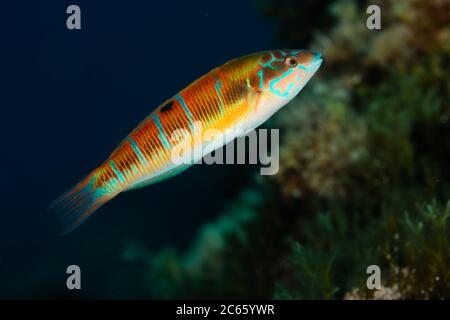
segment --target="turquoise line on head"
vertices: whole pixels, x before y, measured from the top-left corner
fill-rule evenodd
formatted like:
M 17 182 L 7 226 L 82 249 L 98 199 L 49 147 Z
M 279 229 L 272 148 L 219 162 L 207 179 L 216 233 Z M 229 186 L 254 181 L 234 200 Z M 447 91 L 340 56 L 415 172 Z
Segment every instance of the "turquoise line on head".
M 303 70 L 308 71 L 311 69 L 311 66 L 300 65 L 297 67 Z
M 261 64 L 261 66 L 265 68 L 269 68 L 276 71 L 282 69 L 282 67 L 278 67 L 276 68 L 273 66 L 272 65 L 273 62 L 280 62 L 284 61 L 284 59 L 280 59 L 276 58 L 273 52 L 269 52 L 270 56 L 271 56 L 271 60 L 265 63 Z
M 273 93 L 277 95 L 282 97 L 286 97 L 288 96 L 291 89 L 292 89 L 293 85 L 294 84 L 290 83 L 289 84 L 285 92 L 283 93 L 278 89 L 274 88 L 275 85 L 280 81 L 291 74 L 293 71 L 293 69 L 291 69 L 287 71 L 280 76 L 274 79 L 270 82 L 269 90 Z
M 260 70 L 259 69 L 258 74 L 260 80 L 260 84 L 259 86 L 261 90 L 264 89 L 264 78 L 263 80 L 264 74 L 264 70 Z

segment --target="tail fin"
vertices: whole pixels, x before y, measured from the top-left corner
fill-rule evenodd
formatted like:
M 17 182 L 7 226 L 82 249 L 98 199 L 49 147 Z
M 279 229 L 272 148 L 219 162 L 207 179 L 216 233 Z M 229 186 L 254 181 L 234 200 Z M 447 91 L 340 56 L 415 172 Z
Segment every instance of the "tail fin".
M 62 195 L 50 205 L 49 210 L 57 215 L 61 222 L 62 226 L 62 235 L 68 234 L 88 218 L 105 203 L 118 194 L 108 194 L 101 188 L 95 188 L 96 175 L 95 171 L 87 177 L 73 188 Z

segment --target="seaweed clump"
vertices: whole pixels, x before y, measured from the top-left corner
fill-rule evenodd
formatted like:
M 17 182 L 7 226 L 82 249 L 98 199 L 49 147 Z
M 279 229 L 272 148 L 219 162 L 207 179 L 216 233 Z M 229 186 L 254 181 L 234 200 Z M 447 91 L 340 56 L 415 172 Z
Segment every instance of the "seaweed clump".
M 450 296 L 450 272 L 448 267 L 450 263 L 450 200 L 445 206 L 434 200 L 429 203 L 418 205 L 414 210 L 400 213 L 386 209 L 382 215 L 363 227 L 352 226 L 348 217 L 344 212 L 322 213 L 317 215 L 303 226 L 303 239 L 299 242 L 292 242 L 292 252 L 285 262 L 288 267 L 287 272 L 283 273 L 283 279 L 279 280 L 274 297 L 282 299 L 326 299 L 333 298 L 356 299 L 442 299 Z M 378 290 L 368 289 L 366 283 L 368 276 L 366 268 L 372 264 L 381 267 L 381 286 Z
M 368 30 L 365 24 L 367 3 L 348 0 L 338 0 L 331 3 L 323 16 L 332 18 L 334 25 L 321 24 L 312 37 L 310 47 L 323 53 L 326 63 L 301 95 L 291 103 L 270 122 L 269 126 L 281 129 L 280 172 L 272 177 L 258 177 L 233 201 L 217 222 L 204 226 L 190 250 L 182 254 L 168 249 L 153 256 L 144 250 L 128 248 L 126 253 L 148 261 L 146 277 L 152 298 L 188 298 L 373 299 L 433 299 L 450 298 L 450 166 L 450 59 L 450 0 L 401 0 L 375 1 L 382 9 L 382 30 Z M 286 11 L 274 1 L 265 1 L 264 12 L 274 19 L 282 19 L 281 33 L 290 35 L 281 40 L 294 47 L 301 37 L 306 11 Z M 382 287 L 376 290 L 366 288 L 367 268 L 370 264 L 380 266 Z
M 234 201 L 229 210 L 221 215 L 214 223 L 206 224 L 202 227 L 190 249 L 184 254 L 179 254 L 175 250 L 168 248 L 156 255 L 152 255 L 139 245 L 134 244 L 128 245 L 125 251 L 125 258 L 130 261 L 140 260 L 146 262 L 147 270 L 145 275 L 148 285 L 150 296 L 160 298 L 196 298 L 201 299 L 216 298 L 264 298 L 271 295 L 275 288 L 273 278 L 277 277 L 277 264 L 274 264 L 281 252 L 288 254 L 289 250 L 283 235 L 289 233 L 290 226 L 283 222 L 290 219 L 277 215 L 278 211 L 270 207 L 268 199 L 262 199 L 264 193 L 256 189 L 249 189 L 242 192 L 238 199 Z M 267 244 L 267 238 L 275 240 Z

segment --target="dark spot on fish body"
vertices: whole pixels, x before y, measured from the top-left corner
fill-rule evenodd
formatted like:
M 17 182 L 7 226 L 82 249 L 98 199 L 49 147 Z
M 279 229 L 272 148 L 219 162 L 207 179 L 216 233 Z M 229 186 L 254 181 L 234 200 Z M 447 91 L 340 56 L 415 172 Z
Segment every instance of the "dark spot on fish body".
M 169 101 L 169 102 L 162 106 L 160 110 L 160 111 L 164 113 L 165 112 L 170 111 L 172 108 L 174 103 L 173 101 Z

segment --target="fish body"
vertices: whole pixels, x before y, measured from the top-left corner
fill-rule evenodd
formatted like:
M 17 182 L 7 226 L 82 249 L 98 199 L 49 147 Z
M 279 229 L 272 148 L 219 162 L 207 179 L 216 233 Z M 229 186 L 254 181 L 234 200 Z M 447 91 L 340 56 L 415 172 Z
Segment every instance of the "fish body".
M 192 163 L 214 150 L 224 145 L 223 139 L 205 138 L 205 134 L 214 130 L 218 132 L 232 132 L 226 139 L 233 139 L 257 127 L 298 94 L 303 87 L 317 70 L 322 62 L 320 54 L 305 50 L 272 50 L 253 54 L 232 60 L 212 70 L 160 105 L 126 137 L 101 166 L 94 170 L 82 181 L 55 201 L 50 208 L 58 213 L 63 223 L 64 233 L 68 233 L 81 223 L 101 206 L 122 192 L 157 182 L 176 175 L 189 167 L 186 163 L 175 163 L 172 156 L 177 143 L 175 138 L 178 131 L 187 132 L 191 135 L 187 142 L 194 149 Z

